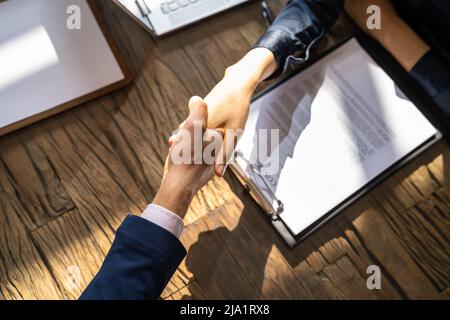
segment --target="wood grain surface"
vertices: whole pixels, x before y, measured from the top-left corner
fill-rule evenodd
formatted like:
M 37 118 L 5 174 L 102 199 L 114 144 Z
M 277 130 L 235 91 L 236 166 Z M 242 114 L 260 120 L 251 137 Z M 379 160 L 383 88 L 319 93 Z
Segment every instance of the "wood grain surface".
M 130 86 L 29 127 L 0 138 L 0 299 L 76 299 L 97 271 L 113 240 L 115 231 L 128 213 L 139 214 L 153 198 L 159 186 L 169 135 L 187 115 L 187 101 L 191 95 L 205 96 L 223 74 L 226 67 L 240 58 L 266 29 L 259 4 L 255 3 L 225 13 L 163 38 L 155 40 L 109 1 L 101 0 L 102 10 L 111 32 L 130 67 L 134 80 Z M 289 250 L 264 218 L 262 213 L 232 175 L 212 181 L 195 197 L 185 221 L 186 227 L 181 239 L 189 253 L 162 294 L 163 299 L 353 299 L 401 299 L 450 298 L 450 151 L 447 143 L 441 142 L 416 159 L 293 250 Z M 382 269 L 382 290 L 367 290 L 367 267 L 374 264 Z M 344 19 L 321 44 L 322 50 L 350 30 Z

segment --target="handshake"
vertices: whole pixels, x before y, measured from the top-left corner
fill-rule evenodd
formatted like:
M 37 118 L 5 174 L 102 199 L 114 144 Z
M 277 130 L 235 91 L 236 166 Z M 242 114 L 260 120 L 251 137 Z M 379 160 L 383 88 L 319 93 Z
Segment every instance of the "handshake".
M 155 204 L 168 209 L 183 218 L 193 197 L 214 175 L 224 176 L 229 159 L 242 132 L 240 128 L 236 130 L 223 128 L 211 129 L 207 128 L 208 120 L 208 107 L 205 101 L 199 97 L 192 97 L 189 102 L 189 116 L 179 127 L 169 139 L 170 150 L 166 160 L 163 179 L 159 190 L 153 202 Z
M 257 48 L 251 50 L 236 64 L 227 69 L 224 77 L 213 89 L 205 99 L 198 97 L 191 98 L 189 102 L 189 116 L 169 139 L 170 148 L 165 167 L 163 181 L 153 203 L 168 209 L 183 218 L 195 194 L 215 175 L 222 177 L 233 154 L 237 142 L 243 131 L 248 115 L 250 102 L 254 92 L 259 83 L 276 70 L 276 63 L 272 52 L 263 48 Z

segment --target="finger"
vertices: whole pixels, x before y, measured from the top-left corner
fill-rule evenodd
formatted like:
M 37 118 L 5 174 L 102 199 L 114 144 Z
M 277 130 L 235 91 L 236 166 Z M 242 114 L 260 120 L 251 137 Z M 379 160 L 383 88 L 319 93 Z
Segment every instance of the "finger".
M 201 98 L 197 96 L 195 96 L 190 99 L 189 103 L 189 107 L 190 113 L 188 118 L 187 121 L 191 121 L 195 122 L 197 121 L 201 121 L 203 127 L 207 126 L 206 125 L 208 115 L 207 106 L 206 102 Z
M 229 129 L 225 131 L 224 140 L 215 164 L 214 169 L 216 176 L 223 177 L 225 173 L 229 163 L 233 156 L 237 143 L 239 139 L 242 134 L 242 130 Z
M 203 160 L 204 164 L 211 166 L 211 169 L 214 175 L 214 171 L 213 169 L 222 146 L 223 140 L 223 136 L 221 131 L 217 130 L 210 129 L 206 129 L 204 133 L 203 144 L 203 151 L 202 149 L 203 156 Z
M 178 138 L 177 134 L 172 135 L 170 138 L 169 136 L 168 142 L 170 146 L 174 144 L 177 140 L 177 136 Z
M 175 143 L 180 140 L 180 133 L 182 128 L 183 130 L 182 125 L 183 127 L 185 122 L 183 122 L 180 126 L 179 128 L 172 132 L 172 133 L 168 140 L 169 145 L 171 145 Z

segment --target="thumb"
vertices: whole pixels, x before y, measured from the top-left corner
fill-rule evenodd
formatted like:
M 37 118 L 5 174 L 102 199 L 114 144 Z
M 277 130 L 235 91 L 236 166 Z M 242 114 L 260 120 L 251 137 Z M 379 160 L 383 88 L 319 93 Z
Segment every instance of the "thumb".
M 202 126 L 205 127 L 208 116 L 207 105 L 201 97 L 195 96 L 190 99 L 189 103 L 189 107 L 190 113 L 188 119 L 191 121 L 200 121 L 202 122 Z

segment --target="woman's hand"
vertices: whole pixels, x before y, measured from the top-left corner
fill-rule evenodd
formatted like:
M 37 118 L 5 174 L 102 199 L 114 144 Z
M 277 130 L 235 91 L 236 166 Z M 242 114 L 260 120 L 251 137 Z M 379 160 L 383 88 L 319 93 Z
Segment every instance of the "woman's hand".
M 234 138 L 235 134 L 239 135 L 244 128 L 247 120 L 250 102 L 254 92 L 256 85 L 253 80 L 246 80 L 229 70 L 222 81 L 218 83 L 208 95 L 205 99 L 208 105 L 208 128 L 214 128 L 221 131 L 224 139 L 222 147 L 218 156 L 214 171 L 217 176 L 223 176 L 227 165 L 232 155 L 239 137 Z
M 242 74 L 228 68 L 225 76 L 212 90 L 204 99 L 208 106 L 208 128 L 229 129 L 242 129 L 245 125 L 248 113 L 249 105 L 255 89 L 258 83 L 256 80 L 250 79 L 245 79 Z
M 224 135 L 224 142 L 215 167 L 215 174 L 222 177 L 225 172 L 226 166 L 233 154 L 237 141 L 235 138 L 239 131 L 244 129 L 248 115 L 250 102 L 255 90 L 259 83 L 272 74 L 276 68 L 276 62 L 272 52 L 264 48 L 256 48 L 248 52 L 247 55 L 236 64 L 227 69 L 224 77 L 213 89 L 204 100 L 208 106 L 208 128 L 221 130 Z

